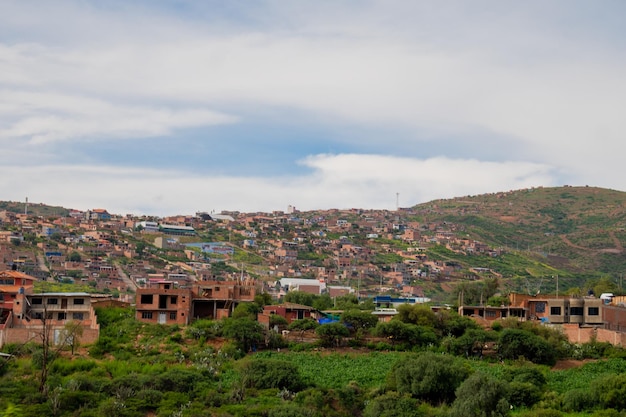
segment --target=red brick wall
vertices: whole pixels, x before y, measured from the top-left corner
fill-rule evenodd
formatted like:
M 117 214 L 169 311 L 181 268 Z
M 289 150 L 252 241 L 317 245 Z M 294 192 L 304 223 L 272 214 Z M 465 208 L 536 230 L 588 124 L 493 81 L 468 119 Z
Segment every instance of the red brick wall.
M 577 325 L 579 324 L 563 324 L 562 326 L 564 333 L 567 337 L 570 343 L 587 343 L 591 340 L 592 336 L 595 332 L 595 329 L 591 328 L 582 328 Z
M 607 342 L 613 344 L 613 345 L 626 346 L 626 333 L 617 332 L 612 330 L 598 329 L 597 336 L 597 342 Z
M 594 336 L 598 342 L 607 342 L 616 345 L 626 347 L 626 333 L 624 333 L 606 329 L 582 328 L 575 324 L 565 324 L 562 326 L 565 334 L 570 342 L 571 343 L 587 343 L 591 341 Z
M 31 341 L 37 343 L 41 343 L 41 338 L 38 329 L 20 328 L 11 328 L 9 329 L 0 330 L 0 347 L 10 343 L 25 343 Z M 84 328 L 82 337 L 80 339 L 80 344 L 84 345 L 96 342 L 99 336 L 99 329 Z
M 605 306 L 602 308 L 603 320 L 607 324 L 607 328 L 612 330 L 621 331 L 626 331 L 626 308 L 622 307 L 612 306 Z

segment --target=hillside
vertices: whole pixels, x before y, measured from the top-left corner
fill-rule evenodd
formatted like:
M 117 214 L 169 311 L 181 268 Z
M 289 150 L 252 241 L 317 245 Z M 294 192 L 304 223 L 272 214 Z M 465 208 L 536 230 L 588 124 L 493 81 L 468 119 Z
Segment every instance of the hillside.
M 567 187 L 537 188 L 434 201 L 413 207 L 417 220 L 424 223 L 434 223 L 443 222 L 456 225 L 471 238 L 479 240 L 492 246 L 505 248 L 507 253 L 517 255 L 519 264 L 511 266 L 514 270 L 512 276 L 539 276 L 543 274 L 555 275 L 561 273 L 567 284 L 567 277 L 597 276 L 606 273 L 616 279 L 626 271 L 626 256 L 623 248 L 626 243 L 626 193 L 618 191 L 592 187 Z M 543 266 L 542 271 L 535 271 L 527 266 L 534 264 L 539 267 Z
M 498 277 L 501 292 L 518 291 L 530 293 L 564 291 L 577 286 L 582 292 L 594 288 L 599 280 L 610 281 L 610 291 L 621 291 L 621 280 L 626 267 L 626 193 L 593 187 L 567 187 L 537 188 L 433 201 L 397 211 L 352 209 L 299 212 L 294 215 L 277 212 L 269 214 L 238 214 L 237 219 L 227 224 L 186 216 L 177 216 L 163 219 L 164 223 L 180 222 L 196 228 L 196 236 L 176 236 L 181 243 L 223 241 L 235 248 L 232 257 L 212 253 L 212 270 L 224 279 L 241 273 L 240 267 L 257 278 L 273 280 L 273 268 L 288 276 L 302 276 L 327 280 L 332 285 L 345 285 L 375 294 L 382 292 L 399 292 L 400 284 L 416 286 L 416 291 L 439 302 L 454 300 L 455 284 Z M 75 249 L 86 259 L 92 257 L 93 243 L 90 238 L 106 238 L 98 247 L 110 264 L 121 256 L 111 244 L 119 241 L 142 257 L 153 262 L 152 268 L 166 274 L 172 271 L 160 270 L 166 260 L 189 261 L 182 247 L 166 250 L 154 247 L 155 235 L 127 230 L 128 220 L 119 216 L 107 221 L 92 220 L 93 227 L 104 232 L 87 231 L 79 219 L 68 219 L 68 209 L 31 203 L 28 208 L 29 219 L 21 222 L 8 216 L 2 228 L 18 234 L 25 225 L 22 245 L 10 245 L 6 258 L 27 257 L 33 269 L 43 241 L 55 248 L 62 239 L 72 244 L 60 251 L 65 258 Z M 144 271 L 143 261 L 124 260 L 124 268 L 129 275 L 141 276 Z M 53 267 L 58 276 L 88 277 L 91 271 L 65 270 L 59 265 Z M 0 210 L 23 214 L 24 202 L 0 202 Z M 51 229 L 51 222 L 60 216 L 66 217 Z M 245 241 L 254 235 L 252 246 L 244 247 Z M 55 235 L 41 235 L 44 230 Z
M 28 205 L 28 214 L 36 216 L 66 216 L 70 210 L 59 206 L 52 206 L 41 203 L 34 203 L 30 202 Z M 0 211 L 6 210 L 6 211 L 14 213 L 25 213 L 25 202 L 4 201 L 0 201 Z

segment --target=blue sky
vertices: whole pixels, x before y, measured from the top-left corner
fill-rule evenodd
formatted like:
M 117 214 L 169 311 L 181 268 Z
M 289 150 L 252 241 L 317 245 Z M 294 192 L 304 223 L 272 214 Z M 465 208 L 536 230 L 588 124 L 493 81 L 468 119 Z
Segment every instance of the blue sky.
M 291 204 L 302 210 L 333 208 L 395 208 L 397 192 L 402 206 L 443 198 L 538 186 L 589 185 L 626 190 L 626 177 L 623 163 L 626 97 L 624 2 L 550 1 L 505 2 L 499 1 L 203 1 L 199 0 L 89 1 L 3 0 L 0 21 L 0 199 L 36 201 L 80 209 L 103 207 L 115 213 L 180 214 L 217 210 L 263 211 L 284 210 Z

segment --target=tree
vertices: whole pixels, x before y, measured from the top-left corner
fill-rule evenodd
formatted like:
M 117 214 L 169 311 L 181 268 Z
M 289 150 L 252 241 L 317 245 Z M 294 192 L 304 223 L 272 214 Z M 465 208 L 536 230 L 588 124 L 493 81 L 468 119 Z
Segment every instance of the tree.
M 320 338 L 323 345 L 327 347 L 339 346 L 341 339 L 345 337 L 349 336 L 349 330 L 343 324 L 337 323 L 328 323 L 320 325 L 316 330 L 316 333 Z
M 246 303 L 241 303 L 236 306 L 232 314 L 232 318 L 241 318 L 246 317 L 252 320 L 256 320 L 257 314 L 261 312 L 262 308 L 255 302 L 244 302 Z
M 345 294 L 347 295 L 336 297 L 336 298 L 334 303 L 337 309 L 344 310 L 352 309 L 359 306 L 359 301 L 356 295 L 352 294 Z
M 456 312 L 451 310 L 444 310 L 436 313 L 436 319 L 437 321 L 435 327 L 439 334 L 442 336 L 461 337 L 468 329 L 478 329 L 479 327 L 477 323 L 470 318 L 460 315 Z
M 469 370 L 459 359 L 445 355 L 439 355 L 429 352 L 412 359 L 402 361 L 395 365 L 391 371 L 388 379 L 390 389 L 394 389 L 400 393 L 407 393 L 420 400 L 426 401 L 434 405 L 441 403 L 451 403 L 455 397 L 455 391 L 469 375 Z
M 398 320 L 392 320 L 389 322 L 379 322 L 374 330 L 374 334 L 380 337 L 386 337 L 394 344 L 397 342 L 405 342 L 417 346 L 422 346 L 437 342 L 437 337 L 432 328 L 423 326 L 418 326 L 414 324 L 405 323 Z
M 333 302 L 329 295 L 327 294 L 323 294 L 315 298 L 312 304 L 313 307 L 319 310 L 325 310 L 329 309 L 333 307 Z
M 259 293 L 255 295 L 254 300 L 255 303 L 262 307 L 267 305 L 271 305 L 272 303 L 272 298 L 270 294 L 266 292 L 262 292 L 264 293 Z
M 288 324 L 287 319 L 282 316 L 278 314 L 271 314 L 270 316 L 269 323 L 270 327 L 279 326 L 287 326 Z
M 80 262 L 82 259 L 81 255 L 78 252 L 74 251 L 68 256 L 68 260 L 71 262 Z
M 356 331 L 360 330 L 364 330 L 375 327 L 378 322 L 378 318 L 370 312 L 365 312 L 360 310 L 352 309 L 344 312 L 341 316 L 341 322 L 351 327 Z
M 508 383 L 504 382 L 481 372 L 476 372 L 462 383 L 456 391 L 456 399 L 453 404 L 450 411 L 450 417 L 505 417 L 509 412 L 510 406 L 507 400 Z
M 313 306 L 314 299 L 314 295 L 312 294 L 300 291 L 289 291 L 285 296 L 285 302 L 289 302 L 302 305 Z
M 498 353 L 504 359 L 516 359 L 523 357 L 535 363 L 548 365 L 552 366 L 556 363 L 557 353 L 553 346 L 541 337 L 536 335 L 529 331 L 517 329 L 506 329 L 501 333 L 498 345 Z
M 437 322 L 437 319 L 435 314 L 429 306 L 421 305 L 402 304 L 398 308 L 398 315 L 394 318 L 403 322 L 425 326 L 429 326 L 434 328 Z
M 453 353 L 457 355 L 464 355 L 468 357 L 475 355 L 481 356 L 485 345 L 488 342 L 495 341 L 497 337 L 493 331 L 489 332 L 482 329 L 470 329 L 465 334 L 458 338 L 451 340 L 450 348 Z
M 138 241 L 135 246 L 135 250 L 139 258 L 142 258 L 144 253 L 147 246 L 147 244 L 143 241 Z
M 311 318 L 305 318 L 303 319 L 295 320 L 288 326 L 288 330 L 293 331 L 300 331 L 300 338 L 302 341 L 305 331 L 315 329 L 319 326 L 318 322 Z
M 74 355 L 76 349 L 80 344 L 80 338 L 82 337 L 84 329 L 82 325 L 79 321 L 69 320 L 64 326 L 62 334 L 62 338 L 67 341 L 67 343 L 71 348 L 71 354 Z
M 478 305 L 483 304 L 490 298 L 495 295 L 498 290 L 499 282 L 497 278 L 490 279 L 486 279 L 482 282 L 470 283 L 462 283 L 457 286 L 454 293 L 454 302 L 456 303 L 461 295 L 463 305 Z
M 243 318 L 229 318 L 224 321 L 223 334 L 227 337 L 232 338 L 243 352 L 247 352 L 254 346 L 264 341 L 265 335 L 263 326 L 254 320 L 245 317 Z

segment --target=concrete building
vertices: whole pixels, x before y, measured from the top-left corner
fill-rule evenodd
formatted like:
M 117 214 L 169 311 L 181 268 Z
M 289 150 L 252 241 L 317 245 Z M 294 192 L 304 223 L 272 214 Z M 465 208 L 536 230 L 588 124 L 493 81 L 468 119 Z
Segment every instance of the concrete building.
M 136 319 L 143 322 L 159 324 L 174 324 L 185 325 L 189 323 L 191 314 L 191 308 L 193 296 L 191 289 L 177 288 L 172 281 L 164 280 L 152 283 L 146 288 L 138 289 L 136 293 Z
M 254 298 L 257 293 L 257 281 L 250 279 L 246 280 L 218 281 L 203 281 L 194 287 L 193 314 L 193 318 L 205 318 L 218 319 L 230 317 L 235 307 L 242 302 L 253 302 Z
M 44 293 L 32 294 L 25 289 L 17 294 L 11 311 L 6 320 L 0 327 L 0 347 L 6 343 L 24 343 L 31 341 L 39 342 L 44 331 L 50 331 L 53 343 L 59 343 L 66 324 L 71 321 L 80 323 L 83 328 L 83 333 L 80 339 L 81 343 L 93 343 L 99 338 L 99 328 L 96 315 L 91 303 L 91 299 L 89 293 Z

